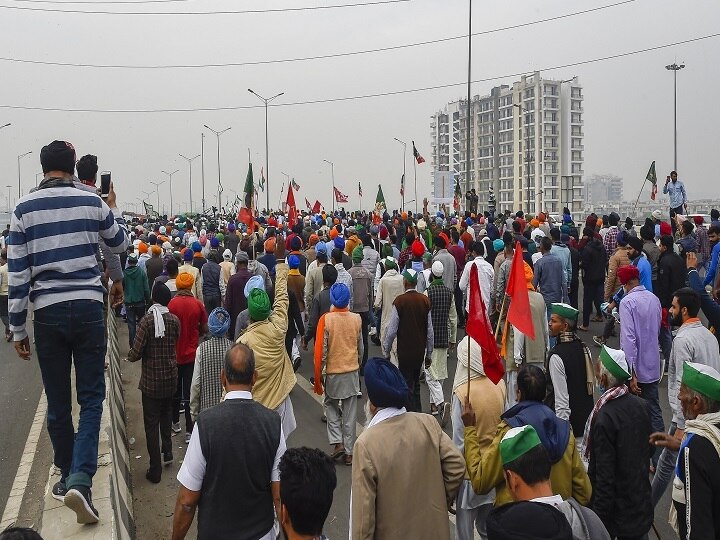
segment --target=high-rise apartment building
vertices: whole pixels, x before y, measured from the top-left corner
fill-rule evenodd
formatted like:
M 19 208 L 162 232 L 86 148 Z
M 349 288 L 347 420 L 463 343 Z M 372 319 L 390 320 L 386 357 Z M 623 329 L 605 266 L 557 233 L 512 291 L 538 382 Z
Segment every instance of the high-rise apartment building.
M 584 202 L 587 204 L 600 204 L 610 202 L 614 204 L 619 204 L 623 199 L 623 179 L 619 177 L 609 174 L 600 175 L 595 174 L 585 179 L 584 186 Z
M 433 170 L 455 171 L 463 192 L 475 187 L 479 199 L 478 209 L 487 209 L 491 190 L 495 197 L 498 211 L 513 211 L 561 213 L 565 206 L 578 218 L 583 206 L 583 92 L 577 77 L 567 80 L 542 79 L 536 71 L 532 76 L 524 76 L 511 86 L 503 85 L 491 89 L 489 95 L 472 97 L 470 110 L 471 116 L 468 123 L 466 99 L 453 102 L 432 116 L 431 125 Z M 471 139 L 470 170 L 466 172 L 466 144 L 468 135 Z

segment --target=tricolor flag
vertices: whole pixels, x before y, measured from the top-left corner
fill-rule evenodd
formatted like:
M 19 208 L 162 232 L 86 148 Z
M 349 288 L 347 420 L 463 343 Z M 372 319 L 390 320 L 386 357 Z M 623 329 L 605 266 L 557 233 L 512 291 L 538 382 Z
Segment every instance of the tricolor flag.
M 347 203 L 348 201 L 348 196 L 339 191 L 337 188 L 334 188 L 334 193 L 336 202 L 339 203 Z
M 291 181 L 291 185 L 295 191 L 299 191 L 300 187 L 298 183 L 292 177 Z
M 425 160 L 420 154 L 416 148 L 414 142 L 415 141 L 412 141 L 413 151 L 413 155 L 419 165 L 425 162 Z
M 362 183 L 358 182 L 358 189 L 359 197 L 362 197 L 362 189 L 361 184 Z
M 253 219 L 254 193 L 255 191 L 252 167 L 252 163 L 250 161 L 245 184 L 243 189 L 242 206 L 238 214 L 238 220 L 247 224 L 249 229 L 252 230 Z
M 311 204 L 307 198 L 305 198 L 305 200 L 306 206 L 308 210 L 311 210 Z
M 646 181 L 652 182 L 651 200 L 655 200 L 657 192 L 657 179 L 655 167 L 655 161 L 653 161 L 648 172 L 646 176 Z
M 379 183 L 378 187 L 378 191 L 376 197 L 375 208 L 375 212 L 382 215 L 386 209 L 386 204 L 384 196 L 381 185 Z
M 400 194 L 402 198 L 404 195 L 404 189 L 405 179 L 405 175 L 403 174 L 401 178 Z
M 261 171 L 259 183 L 260 190 L 264 192 L 265 182 L 264 170 L 262 166 L 261 168 Z

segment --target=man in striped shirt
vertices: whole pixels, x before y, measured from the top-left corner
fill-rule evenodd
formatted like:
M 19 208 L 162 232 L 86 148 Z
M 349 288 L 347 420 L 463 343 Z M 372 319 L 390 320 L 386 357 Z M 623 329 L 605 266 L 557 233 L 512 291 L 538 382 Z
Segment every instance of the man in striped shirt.
M 91 492 L 92 479 L 97 469 L 98 439 L 103 400 L 105 396 L 104 363 L 106 348 L 103 314 L 103 297 L 105 293 L 96 257 L 100 238 L 113 253 L 121 253 L 127 248 L 128 236 L 125 223 L 115 205 L 115 195 L 111 188 L 106 204 L 98 195 L 74 187 L 75 150 L 69 142 L 55 141 L 42 149 L 40 155 L 44 178 L 37 190 L 19 199 L 12 216 L 8 241 L 9 287 L 9 317 L 18 356 L 27 360 L 32 356 L 26 326 L 28 302 L 33 302 L 35 344 L 48 404 L 48 429 L 54 452 L 54 462 L 61 472 L 61 480 L 52 487 L 52 494 L 76 512 L 78 523 L 96 523 L 100 517 L 92 504 Z M 71 364 L 75 364 L 77 401 L 80 405 L 80 419 L 76 433 L 72 419 Z M 114 304 L 123 298 L 111 298 Z

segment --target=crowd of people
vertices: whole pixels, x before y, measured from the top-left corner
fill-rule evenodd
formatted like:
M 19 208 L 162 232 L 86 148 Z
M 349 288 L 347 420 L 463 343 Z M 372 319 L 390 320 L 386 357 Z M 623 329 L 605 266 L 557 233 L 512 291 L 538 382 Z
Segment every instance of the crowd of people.
M 48 428 L 60 477 L 51 493 L 76 513 L 79 524 L 99 521 L 92 499 L 104 381 L 105 340 L 103 302 L 128 324 L 130 362 L 141 361 L 140 389 L 149 460 L 146 480 L 160 483 L 164 467 L 174 461 L 172 437 L 183 432 L 188 448 L 177 477 L 180 485 L 173 520 L 173 539 L 185 538 L 197 511 L 198 538 L 278 539 L 281 527 L 287 538 L 321 538 L 337 482 L 335 465 L 351 466 L 350 538 L 450 538 L 449 509 L 455 514 L 456 538 L 518 538 L 647 539 L 659 500 L 672 483 L 672 523 L 681 539 L 720 538 L 720 337 L 701 322 L 700 310 L 712 329 L 720 328 L 720 213 L 713 211 L 710 226 L 684 216 L 676 176 L 667 187 L 677 199 L 670 219 L 656 211 L 639 226 L 613 213 L 576 223 L 567 208 L 558 221 L 546 214 L 428 211 L 426 201 L 422 212 L 257 212 L 251 216 L 188 215 L 125 220 L 117 209 L 114 189 L 104 198 L 96 195 L 97 158 L 88 154 L 77 161 L 72 144 L 57 140 L 40 151 L 45 177 L 37 189 L 17 202 L 7 236 L 7 260 L 0 258 L 0 295 L 9 282 L 6 335 L 23 359 L 32 356 L 26 325 L 30 301 L 36 352 L 48 401 Z M 298 427 L 291 397 L 303 357 L 313 363 L 312 389 L 323 397 L 323 421 L 327 423 L 328 450 L 289 447 L 288 438 Z M 497 384 L 484 372 L 489 350 L 464 333 L 474 277 L 506 368 Z M 509 282 L 520 274 L 528 294 L 532 335 L 508 322 Z M 666 370 L 672 422 L 663 422 L 659 385 Z M 72 423 L 70 371 L 74 362 L 80 421 L 76 430 Z M 365 430 L 357 434 L 358 409 L 364 395 Z M 452 385 L 446 385 L 451 358 L 458 359 Z M 590 321 L 604 324 L 602 334 L 589 336 Z M 429 403 L 424 407 L 420 383 L 427 384 Z M 619 348 L 608 346 L 617 333 Z

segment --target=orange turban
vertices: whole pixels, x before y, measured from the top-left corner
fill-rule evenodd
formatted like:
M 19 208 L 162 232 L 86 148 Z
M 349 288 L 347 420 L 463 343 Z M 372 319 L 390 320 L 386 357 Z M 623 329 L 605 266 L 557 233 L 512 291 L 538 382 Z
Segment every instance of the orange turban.
M 155 245 L 151 246 L 151 253 L 154 255 L 160 255 L 162 252 L 162 248 L 158 245 Z
M 329 237 L 332 241 L 333 240 L 338 236 L 338 233 L 337 229 L 333 227 L 331 230 L 330 228 Z
M 264 250 L 269 253 L 271 253 L 275 251 L 276 243 L 275 237 L 269 237 L 264 243 Z
M 536 227 L 535 228 L 539 227 L 540 223 L 541 222 L 537 219 L 532 219 L 530 223 L 532 227 Z
M 141 241 L 138 247 L 138 250 L 140 254 L 147 253 L 148 251 L 148 246 L 146 243 L 142 242 Z
M 309 237 L 309 242 L 308 242 L 310 246 L 314 246 L 315 245 L 319 242 L 319 238 L 317 234 L 311 234 Z
M 177 275 L 176 282 L 176 286 L 178 290 L 183 289 L 189 289 L 193 286 L 194 282 L 194 278 L 192 274 L 185 272 L 183 272 Z
M 523 261 L 524 265 L 524 272 L 526 281 L 527 289 L 530 290 L 535 290 L 532 282 L 533 282 L 534 273 L 532 269 L 527 262 Z

